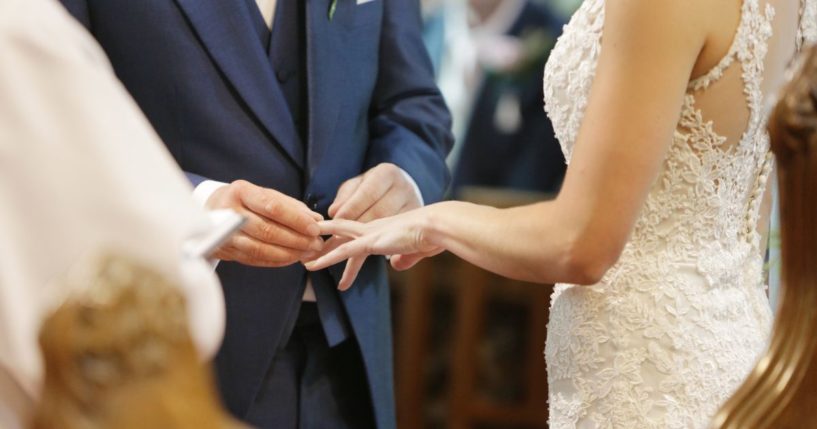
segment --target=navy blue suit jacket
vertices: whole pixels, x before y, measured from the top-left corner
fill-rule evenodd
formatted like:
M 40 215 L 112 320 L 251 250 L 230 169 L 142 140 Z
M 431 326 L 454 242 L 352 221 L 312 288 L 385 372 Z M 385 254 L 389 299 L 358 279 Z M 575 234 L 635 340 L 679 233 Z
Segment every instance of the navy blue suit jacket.
M 330 0 L 306 0 L 308 141 L 303 145 L 253 21 L 253 12 L 243 0 L 62 0 L 69 11 L 91 31 L 107 53 L 116 72 L 194 184 L 206 178 L 227 182 L 244 179 L 303 200 L 325 215 L 342 182 L 386 161 L 398 165 L 416 181 L 427 204 L 441 199 L 449 179 L 444 160 L 451 146 L 449 113 L 433 81 L 432 68 L 421 39 L 418 0 L 377 0 L 358 6 L 355 0 L 338 0 L 334 19 L 329 19 Z M 216 363 L 221 391 L 230 411 L 244 417 L 277 350 L 283 349 L 300 305 L 307 273 L 299 265 L 278 269 L 263 269 L 223 262 L 218 269 L 227 301 L 227 333 Z M 383 258 L 371 258 L 352 290 L 341 295 L 348 319 L 362 352 L 379 428 L 394 427 L 392 348 L 388 286 Z M 334 267 L 312 281 L 337 281 L 342 268 Z

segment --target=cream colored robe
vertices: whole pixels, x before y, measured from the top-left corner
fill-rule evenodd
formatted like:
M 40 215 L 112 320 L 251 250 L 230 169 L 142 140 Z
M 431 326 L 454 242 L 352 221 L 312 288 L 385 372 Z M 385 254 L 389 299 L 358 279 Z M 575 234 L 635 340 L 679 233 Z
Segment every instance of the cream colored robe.
M 205 356 L 215 352 L 223 334 L 224 316 L 223 297 L 216 277 L 204 261 L 184 259 L 180 250 L 184 240 L 208 230 L 210 224 L 205 213 L 190 200 L 191 188 L 141 112 L 114 75 L 99 45 L 53 0 L 0 0 L 0 428 L 10 429 L 20 426 L 38 392 L 42 376 L 42 364 L 36 340 L 40 323 L 64 293 L 56 282 L 72 267 L 106 250 L 124 252 L 185 285 L 194 338 Z

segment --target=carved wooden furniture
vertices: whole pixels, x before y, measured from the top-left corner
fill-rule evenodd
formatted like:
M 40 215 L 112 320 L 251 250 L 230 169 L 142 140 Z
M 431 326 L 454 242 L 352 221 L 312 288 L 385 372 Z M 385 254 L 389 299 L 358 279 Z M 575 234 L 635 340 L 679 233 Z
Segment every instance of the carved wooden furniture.
M 456 294 L 457 309 L 451 368 L 451 384 L 448 429 L 464 429 L 487 426 L 492 427 L 547 428 L 547 378 L 543 353 L 548 317 L 548 305 L 552 287 L 506 280 L 461 261 L 458 268 L 459 273 Z M 479 370 L 479 356 L 480 342 L 486 327 L 486 310 L 497 298 L 509 299 L 518 303 L 524 303 L 523 307 L 527 313 L 527 338 L 523 352 L 515 357 L 522 368 L 521 382 L 525 391 L 519 400 L 512 402 L 498 401 L 480 393 L 477 381 Z
M 511 428 L 547 428 L 547 390 L 544 357 L 543 353 L 551 287 L 508 280 L 482 270 L 451 255 L 442 255 L 422 262 L 412 270 L 394 275 L 397 307 L 395 312 L 397 329 L 396 342 L 398 427 L 402 429 L 418 429 L 430 427 L 426 412 L 434 399 L 429 394 L 429 379 L 432 375 L 432 357 L 446 356 L 445 372 L 448 389 L 443 413 L 445 426 L 454 429 L 484 427 Z M 481 378 L 480 355 L 484 354 L 487 338 L 486 330 L 491 327 L 490 308 L 502 302 L 525 314 L 523 346 L 515 357 L 521 373 L 519 383 L 523 385 L 521 396 L 511 401 L 499 400 L 486 394 Z M 473 189 L 463 192 L 464 200 L 501 207 L 526 204 L 547 199 L 546 195 L 500 190 Z M 437 351 L 431 341 L 432 331 L 447 320 L 434 319 L 434 298 L 442 295 L 451 298 L 451 326 L 446 326 L 449 350 Z

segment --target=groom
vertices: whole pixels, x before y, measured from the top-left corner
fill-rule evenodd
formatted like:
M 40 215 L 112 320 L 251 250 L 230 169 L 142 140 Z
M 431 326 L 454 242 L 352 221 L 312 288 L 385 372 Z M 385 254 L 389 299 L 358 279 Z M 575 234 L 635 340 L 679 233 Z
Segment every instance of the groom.
M 309 259 L 321 243 L 311 210 L 333 217 L 366 220 L 392 215 L 440 199 L 449 180 L 444 159 L 450 147 L 449 114 L 433 81 L 431 66 L 420 37 L 418 0 L 61 0 L 71 13 L 93 33 L 112 61 L 115 70 L 197 189 L 194 195 L 209 207 L 233 207 L 251 219 L 240 235 L 217 252 L 227 306 L 227 328 L 224 343 L 215 363 L 223 400 L 236 416 L 262 428 L 391 428 L 395 426 L 389 300 L 384 259 L 371 259 L 365 264 L 353 289 L 340 295 L 335 288 L 343 267 L 308 275 L 299 261 Z

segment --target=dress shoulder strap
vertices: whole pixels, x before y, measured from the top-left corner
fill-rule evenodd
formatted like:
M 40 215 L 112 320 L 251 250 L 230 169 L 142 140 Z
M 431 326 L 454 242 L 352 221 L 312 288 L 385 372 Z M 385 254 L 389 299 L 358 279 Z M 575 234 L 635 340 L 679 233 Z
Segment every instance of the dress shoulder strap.
M 758 0 L 744 0 L 742 4 L 740 21 L 737 28 L 731 45 L 726 55 L 721 59 L 719 63 L 703 75 L 691 81 L 687 88 L 692 91 L 699 91 L 707 88 L 720 79 L 728 68 L 737 60 L 753 68 L 764 61 L 768 40 L 772 34 L 772 22 L 774 15 L 774 9 L 769 3 L 762 12 Z

